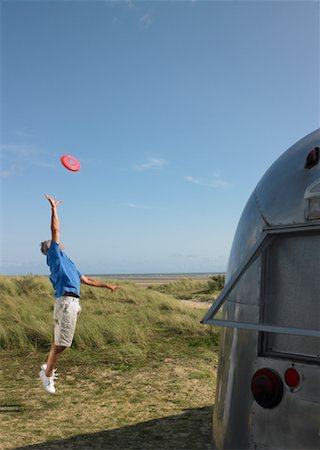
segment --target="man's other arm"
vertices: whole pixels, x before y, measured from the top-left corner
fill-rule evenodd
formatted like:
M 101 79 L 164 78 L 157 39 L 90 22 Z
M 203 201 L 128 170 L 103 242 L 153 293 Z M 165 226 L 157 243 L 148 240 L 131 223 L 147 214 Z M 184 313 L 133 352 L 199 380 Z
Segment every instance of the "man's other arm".
M 112 291 L 113 292 L 114 292 L 120 287 L 117 285 L 115 285 L 101 281 L 96 280 L 88 277 L 84 275 L 83 274 L 80 278 L 81 282 L 82 283 L 90 286 L 106 288 Z

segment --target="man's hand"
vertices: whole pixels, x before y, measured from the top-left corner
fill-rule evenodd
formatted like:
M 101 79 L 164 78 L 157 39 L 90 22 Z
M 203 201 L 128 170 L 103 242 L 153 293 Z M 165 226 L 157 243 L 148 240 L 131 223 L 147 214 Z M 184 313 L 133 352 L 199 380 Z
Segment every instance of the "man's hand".
M 108 289 L 112 291 L 113 294 L 118 288 L 119 290 L 120 286 L 116 285 L 113 285 L 109 284 L 105 287 Z
M 55 201 L 47 194 L 45 194 L 45 196 L 50 203 L 52 207 L 52 208 L 56 208 L 62 201 L 62 200 Z
M 57 243 L 59 243 L 60 235 L 60 228 L 58 215 L 57 211 L 57 207 L 61 202 L 61 200 L 55 201 L 47 194 L 45 194 L 45 196 L 50 203 L 52 207 L 51 224 L 52 240 Z

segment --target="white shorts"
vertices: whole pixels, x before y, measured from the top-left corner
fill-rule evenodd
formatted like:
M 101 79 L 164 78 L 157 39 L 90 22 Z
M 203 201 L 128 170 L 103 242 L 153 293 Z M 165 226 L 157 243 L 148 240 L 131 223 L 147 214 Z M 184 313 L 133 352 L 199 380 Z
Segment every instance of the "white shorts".
M 54 341 L 55 345 L 60 346 L 67 347 L 71 347 L 76 327 L 77 320 L 80 314 L 81 310 L 79 298 L 68 296 L 63 296 L 55 300 L 54 307 L 54 316 L 55 324 L 54 337 Z

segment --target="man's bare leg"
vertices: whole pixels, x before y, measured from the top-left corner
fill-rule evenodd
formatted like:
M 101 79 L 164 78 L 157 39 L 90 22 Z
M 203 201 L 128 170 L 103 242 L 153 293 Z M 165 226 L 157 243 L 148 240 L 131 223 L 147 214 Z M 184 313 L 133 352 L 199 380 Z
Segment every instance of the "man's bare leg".
M 60 355 L 65 349 L 67 347 L 60 346 L 54 345 L 56 344 L 52 344 L 51 347 L 48 357 L 47 362 L 47 367 L 45 372 L 47 377 L 51 377 L 53 374 L 54 369 L 57 361 Z

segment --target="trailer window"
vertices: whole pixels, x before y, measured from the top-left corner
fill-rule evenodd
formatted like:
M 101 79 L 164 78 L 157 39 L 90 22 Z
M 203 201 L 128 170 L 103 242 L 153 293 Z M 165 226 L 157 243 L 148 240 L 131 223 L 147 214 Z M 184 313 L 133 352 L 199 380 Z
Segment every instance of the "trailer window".
M 287 354 L 305 358 L 314 358 L 320 361 L 319 351 L 320 323 L 320 222 L 311 224 L 298 224 L 290 226 L 268 227 L 264 231 L 233 274 L 217 299 L 203 318 L 202 323 L 233 328 L 240 328 L 260 332 L 260 353 Z
M 262 313 L 262 322 L 278 326 L 319 330 L 320 318 L 320 235 L 310 234 L 312 235 L 292 235 L 278 237 L 274 239 L 268 248 L 265 260 L 265 270 L 263 270 L 265 277 Z M 298 336 L 286 334 L 263 332 L 262 337 L 263 352 L 285 355 L 292 355 L 303 358 L 319 358 L 319 339 L 308 336 Z

